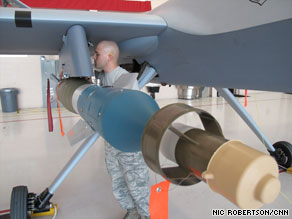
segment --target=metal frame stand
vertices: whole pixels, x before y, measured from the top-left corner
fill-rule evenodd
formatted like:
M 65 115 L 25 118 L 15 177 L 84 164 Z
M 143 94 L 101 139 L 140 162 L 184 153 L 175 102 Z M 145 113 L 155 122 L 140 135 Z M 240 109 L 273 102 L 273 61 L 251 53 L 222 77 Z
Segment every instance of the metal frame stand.
M 49 201 L 57 189 L 72 170 L 82 158 L 86 153 L 94 144 L 99 137 L 101 135 L 100 134 L 96 132 L 86 139 L 75 153 L 62 170 L 55 179 L 50 186 L 43 191 L 40 195 L 36 197 L 35 203 L 35 207 L 38 209 L 42 209 L 46 207 L 49 203 Z
M 261 131 L 255 122 L 244 108 L 237 100 L 230 91 L 226 88 L 216 88 L 218 87 L 215 88 L 219 93 L 231 106 L 239 115 L 244 121 L 251 129 L 254 133 L 270 152 L 274 152 L 276 150 L 275 149 L 268 139 L 266 137 Z

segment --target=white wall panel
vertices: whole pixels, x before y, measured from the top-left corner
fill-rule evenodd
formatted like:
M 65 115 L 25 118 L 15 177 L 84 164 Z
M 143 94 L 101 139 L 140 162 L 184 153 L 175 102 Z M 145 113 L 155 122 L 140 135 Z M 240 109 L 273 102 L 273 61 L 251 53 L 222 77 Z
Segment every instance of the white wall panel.
M 18 105 L 20 109 L 27 108 L 42 107 L 42 90 L 41 73 L 40 56 L 34 56 L 30 55 L 28 56 L 0 56 L 0 89 L 5 88 L 14 87 L 19 89 L 18 100 Z M 0 105 L 0 110 L 2 107 Z

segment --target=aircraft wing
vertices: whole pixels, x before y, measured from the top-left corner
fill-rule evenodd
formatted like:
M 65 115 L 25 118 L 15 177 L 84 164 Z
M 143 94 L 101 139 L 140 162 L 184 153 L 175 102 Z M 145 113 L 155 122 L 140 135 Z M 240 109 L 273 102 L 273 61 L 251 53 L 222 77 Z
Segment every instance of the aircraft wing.
M 219 1 L 207 0 L 170 0 L 148 14 L 136 13 L 97 12 L 66 10 L 24 9 L 0 8 L 0 54 L 39 54 L 44 55 L 59 54 L 63 44 L 63 37 L 72 26 L 77 25 L 82 26 L 86 34 L 87 41 L 93 45 L 104 39 L 116 41 L 120 46 L 121 58 L 131 59 L 136 58 L 139 63 L 148 62 L 160 74 L 154 81 L 172 84 L 235 88 L 274 91 L 292 92 L 292 12 L 292 1 L 258 1 L 262 4 L 257 4 L 250 0 L 223 0 Z
M 63 42 L 63 37 L 71 26 L 76 25 L 80 25 L 84 27 L 87 35 L 87 40 L 93 44 L 105 39 L 120 42 L 135 38 L 157 36 L 166 28 L 166 24 L 164 20 L 156 15 L 152 15 L 133 13 L 91 12 L 87 11 L 67 10 L 33 9 L 5 8 L 0 8 L 0 54 L 21 54 L 56 55 L 60 52 Z

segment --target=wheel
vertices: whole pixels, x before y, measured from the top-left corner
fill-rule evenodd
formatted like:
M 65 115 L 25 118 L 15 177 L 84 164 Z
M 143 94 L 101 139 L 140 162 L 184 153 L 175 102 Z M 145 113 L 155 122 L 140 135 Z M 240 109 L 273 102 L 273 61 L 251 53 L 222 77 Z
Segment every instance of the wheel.
M 30 218 L 27 208 L 27 202 L 28 190 L 26 186 L 18 186 L 13 188 L 11 196 L 10 209 L 10 218 L 13 219 L 25 219 Z
M 272 153 L 273 156 L 276 160 L 278 164 L 284 167 L 288 168 L 292 166 L 292 145 L 289 143 L 284 141 L 280 141 L 278 142 L 277 142 L 273 145 L 275 149 L 275 152 Z

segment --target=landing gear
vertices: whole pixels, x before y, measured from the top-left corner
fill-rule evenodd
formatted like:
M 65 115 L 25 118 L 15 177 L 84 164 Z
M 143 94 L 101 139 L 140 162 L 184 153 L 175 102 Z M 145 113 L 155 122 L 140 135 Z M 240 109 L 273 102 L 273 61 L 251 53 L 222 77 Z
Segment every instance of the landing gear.
M 41 216 L 54 215 L 57 205 L 53 205 L 49 200 L 53 196 L 48 193 L 48 189 L 44 190 L 40 195 L 36 195 L 35 193 L 28 193 L 28 189 L 27 186 L 18 186 L 13 188 L 11 196 L 10 209 L 10 218 L 13 219 L 28 219 L 32 217 L 30 216 Z
M 25 219 L 30 218 L 30 215 L 29 215 L 27 202 L 28 198 L 28 190 L 26 186 L 18 186 L 13 188 L 11 197 L 10 208 L 10 218 L 13 219 Z
M 13 188 L 12 192 L 10 208 L 11 208 L 11 219 L 26 219 L 31 217 L 29 216 L 41 216 L 37 213 L 44 213 L 49 212 L 45 215 L 53 215 L 56 211 L 57 205 L 53 205 L 50 201 L 53 195 L 56 190 L 61 184 L 66 177 L 77 164 L 79 161 L 85 154 L 94 144 L 100 135 L 96 132 L 86 139 L 56 178 L 52 184 L 41 193 L 37 195 L 33 193 L 28 193 L 28 190 L 26 186 L 18 186 Z
M 282 166 L 283 167 L 288 168 L 292 166 L 292 144 L 289 143 L 284 141 L 280 141 L 273 144 L 275 151 L 270 154 L 275 158 L 277 162 L 280 167 Z

